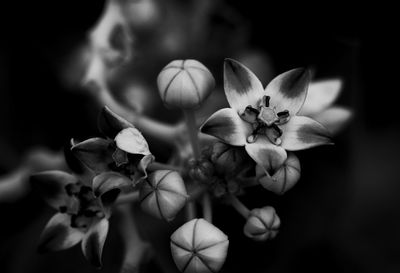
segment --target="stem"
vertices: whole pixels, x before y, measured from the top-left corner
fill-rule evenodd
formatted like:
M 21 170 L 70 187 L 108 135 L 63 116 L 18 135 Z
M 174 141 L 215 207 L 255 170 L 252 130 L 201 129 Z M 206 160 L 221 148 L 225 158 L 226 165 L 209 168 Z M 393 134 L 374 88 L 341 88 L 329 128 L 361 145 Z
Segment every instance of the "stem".
M 195 203 L 192 201 L 188 201 L 185 207 L 185 209 L 187 221 L 189 221 L 195 218 L 196 218 L 196 216 Z
M 182 168 L 178 166 L 175 166 L 168 164 L 157 162 L 152 162 L 147 168 L 148 171 L 165 170 L 171 170 L 179 172 L 182 172 Z
M 139 199 L 139 191 L 135 191 L 130 193 L 121 195 L 117 198 L 116 203 L 117 205 L 122 204 L 124 204 L 132 202 L 137 202 Z
M 212 205 L 209 193 L 207 192 L 205 193 L 204 193 L 202 201 L 203 217 L 205 220 L 211 223 L 212 223 Z
M 247 219 L 250 214 L 250 210 L 235 196 L 234 195 L 230 195 L 228 198 L 229 203 L 246 219 Z
M 178 130 L 175 125 L 171 125 L 160 122 L 146 116 L 140 115 L 136 115 L 132 121 L 135 126 L 141 131 L 145 134 L 167 143 L 171 144 L 175 144 Z
M 192 146 L 193 154 L 195 158 L 199 158 L 200 156 L 200 145 L 198 135 L 198 129 L 197 129 L 195 116 L 193 110 L 184 110 L 184 113 L 190 141 Z

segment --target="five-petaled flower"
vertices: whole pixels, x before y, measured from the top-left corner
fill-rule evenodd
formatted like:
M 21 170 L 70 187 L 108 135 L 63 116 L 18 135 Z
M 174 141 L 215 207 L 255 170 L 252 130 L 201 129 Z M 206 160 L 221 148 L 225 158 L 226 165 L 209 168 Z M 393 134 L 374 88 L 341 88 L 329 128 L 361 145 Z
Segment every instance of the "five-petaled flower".
M 293 151 L 305 149 L 320 145 L 331 143 L 328 130 L 318 122 L 308 117 L 297 115 L 305 101 L 310 80 L 310 72 L 305 69 L 294 69 L 279 75 L 270 82 L 264 90 L 260 81 L 249 69 L 238 62 L 227 58 L 224 65 L 224 87 L 226 96 L 231 108 L 224 108 L 213 114 L 201 127 L 201 132 L 214 136 L 228 144 L 235 146 L 244 146 L 249 156 L 269 174 L 273 174 L 285 161 L 287 157 L 286 151 Z
M 102 138 L 98 137 L 89 139 L 72 146 L 72 153 L 85 165 L 96 174 L 101 174 L 93 181 L 93 190 L 101 192 L 107 191 L 113 188 L 119 188 L 131 185 L 135 185 L 147 177 L 146 167 L 153 162 L 154 157 L 150 152 L 147 142 L 140 132 L 130 123 L 113 112 L 109 108 L 104 107 L 99 117 L 98 124 L 99 129 L 107 138 Z M 116 180 L 115 178 L 116 174 L 121 174 L 127 179 L 123 179 L 120 175 Z
M 33 185 L 48 204 L 58 211 L 48 222 L 41 235 L 38 250 L 42 252 L 63 250 L 71 247 L 81 242 L 82 250 L 85 257 L 92 264 L 97 267 L 102 267 L 101 258 L 103 246 L 108 232 L 109 224 L 108 219 L 111 213 L 111 206 L 116 199 L 120 191 L 116 189 L 107 192 L 98 197 L 95 196 L 90 186 L 85 181 L 81 181 L 74 175 L 61 171 L 56 170 L 42 172 L 33 175 L 31 180 Z

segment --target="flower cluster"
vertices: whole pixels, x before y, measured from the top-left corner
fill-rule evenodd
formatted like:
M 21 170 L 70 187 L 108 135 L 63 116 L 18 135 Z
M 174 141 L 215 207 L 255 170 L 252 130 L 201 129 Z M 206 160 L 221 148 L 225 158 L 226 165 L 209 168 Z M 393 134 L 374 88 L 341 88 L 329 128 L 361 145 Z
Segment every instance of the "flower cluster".
M 340 88 L 334 81 L 310 84 L 311 76 L 307 69 L 294 69 L 277 76 L 264 88 L 252 71 L 237 61 L 226 58 L 224 66 L 224 91 L 230 107 L 218 110 L 199 126 L 194 110 L 201 106 L 214 89 L 215 79 L 209 70 L 197 60 L 174 60 L 160 72 L 157 81 L 161 98 L 166 106 L 182 109 L 185 117 L 185 125 L 173 127 L 136 115 L 133 124 L 106 107 L 102 109 L 98 121 L 99 131 L 104 135 L 79 142 L 71 141 L 71 147 L 66 148 L 66 158 L 74 173 L 59 171 L 46 171 L 32 176 L 32 182 L 48 203 L 58 211 L 49 221 L 41 237 L 40 250 L 62 250 L 81 242 L 84 255 L 94 265 L 100 267 L 102 250 L 107 234 L 111 213 L 118 204 L 137 201 L 145 212 L 161 220 L 172 221 L 185 206 L 186 222 L 171 235 L 170 245 L 173 259 L 180 271 L 190 273 L 216 272 L 221 269 L 225 261 L 229 244 L 228 236 L 212 224 L 212 206 L 220 202 L 229 204 L 244 217 L 243 234 L 254 241 L 266 241 L 277 236 L 281 220 L 272 206 L 249 209 L 239 200 L 249 186 L 259 186 L 280 195 L 291 189 L 299 181 L 301 174 L 300 161 L 293 152 L 332 143 L 330 131 L 308 113 L 320 113 L 332 103 Z M 143 135 L 135 125 L 145 134 L 161 138 L 166 134 L 172 135 L 166 139 L 178 149 L 167 163 L 156 162 Z M 323 107 L 315 106 L 321 101 L 315 94 L 308 100 L 309 85 L 312 95 L 317 90 L 329 90 L 331 96 L 323 102 Z M 178 143 L 190 144 L 189 156 L 180 152 Z M 197 216 L 197 205 L 202 207 L 202 218 Z

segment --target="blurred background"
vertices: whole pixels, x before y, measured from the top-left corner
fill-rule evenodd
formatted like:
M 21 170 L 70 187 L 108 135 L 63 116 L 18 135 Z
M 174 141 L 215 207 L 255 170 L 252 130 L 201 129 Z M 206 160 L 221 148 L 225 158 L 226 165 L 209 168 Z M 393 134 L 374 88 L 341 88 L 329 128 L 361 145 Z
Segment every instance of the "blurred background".
M 133 61 L 119 70 L 119 74 L 108 82 L 111 92 L 119 102 L 155 118 L 169 122 L 177 121 L 181 113 L 166 110 L 158 97 L 156 78 L 160 70 L 171 60 L 185 58 L 198 59 L 213 72 L 217 83 L 217 93 L 222 94 L 222 66 L 225 57 L 238 59 L 253 69 L 264 85 L 276 75 L 292 68 L 302 66 L 310 67 L 314 73 L 314 79 L 341 78 L 344 83 L 341 95 L 336 103 L 353 109 L 353 119 L 335 138 L 335 145 L 298 152 L 303 172 L 299 183 L 282 197 L 258 189 L 250 190 L 243 200 L 249 207 L 275 206 L 283 224 L 279 236 L 270 242 L 258 243 L 248 240 L 242 233 L 244 221 L 230 206 L 218 205 L 215 211 L 215 224 L 230 237 L 230 246 L 228 258 L 222 272 L 400 272 L 400 180 L 398 176 L 400 136 L 396 91 L 392 84 L 396 77 L 387 64 L 392 55 L 384 27 L 378 24 L 366 24 L 358 11 L 347 4 L 332 1 L 316 6 L 302 3 L 224 0 L 215 1 L 173 0 L 135 0 L 138 4 L 128 12 L 132 14 L 130 24 L 133 42 Z M 23 173 L 25 164 L 41 169 L 38 158 L 54 155 L 52 163 L 57 166 L 60 152 L 71 137 L 83 139 L 97 135 L 96 120 L 100 106 L 94 98 L 94 91 L 80 85 L 85 67 L 83 52 L 88 42 L 88 34 L 98 21 L 105 5 L 105 1 L 9 1 L 1 8 L 0 79 L 0 171 L 2 181 L 20 181 L 19 176 L 10 176 L 16 169 Z M 97 272 L 83 258 L 78 247 L 61 252 L 42 255 L 36 254 L 36 246 L 41 230 L 53 212 L 28 188 L 24 190 L 15 196 L 6 196 L 0 204 L 0 272 L 9 273 L 42 272 Z M 149 216 L 140 215 L 140 228 L 144 237 L 161 245 L 170 264 L 168 237 L 177 226 L 158 222 Z M 100 272 L 117 272 L 122 259 L 121 239 L 115 227 L 118 217 L 111 227 L 103 255 L 104 267 Z M 151 150 L 160 161 L 167 159 L 171 150 L 149 139 Z M 148 272 L 169 272 L 159 264 L 149 263 Z M 165 226 L 160 230 L 151 230 L 155 223 Z

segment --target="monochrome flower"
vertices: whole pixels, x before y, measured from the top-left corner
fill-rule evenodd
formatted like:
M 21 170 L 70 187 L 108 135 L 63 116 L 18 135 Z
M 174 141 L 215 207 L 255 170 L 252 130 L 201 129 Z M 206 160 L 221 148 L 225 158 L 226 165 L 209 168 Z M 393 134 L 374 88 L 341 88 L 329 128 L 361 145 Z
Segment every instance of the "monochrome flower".
M 286 150 L 291 151 L 301 150 L 330 143 L 329 133 L 325 127 L 313 119 L 297 115 L 306 99 L 308 85 L 310 80 L 310 72 L 305 69 L 294 69 L 279 75 L 270 82 L 264 90 L 260 81 L 250 70 L 238 62 L 227 58 L 224 67 L 224 87 L 226 96 L 231 108 L 224 108 L 213 114 L 201 127 L 201 132 L 214 136 L 226 143 L 235 146 L 244 146 L 249 156 L 267 172 L 271 174 L 283 164 L 287 157 Z
M 274 238 L 277 234 L 280 226 L 280 220 L 274 208 L 267 205 L 266 207 L 254 209 L 251 211 L 246 223 L 244 227 L 244 234 L 248 237 L 254 240 L 259 241 L 263 241 Z
M 95 196 L 90 186 L 83 182 L 79 181 L 77 177 L 66 172 L 54 170 L 41 172 L 33 175 L 31 179 L 33 186 L 50 206 L 58 211 L 48 222 L 41 235 L 38 250 L 42 252 L 63 250 L 71 247 L 81 242 L 82 250 L 85 257 L 90 263 L 97 267 L 101 267 L 101 257 L 104 244 L 108 231 L 109 224 L 108 219 L 111 214 L 111 206 L 119 194 L 119 190 L 111 190 L 99 197 Z

